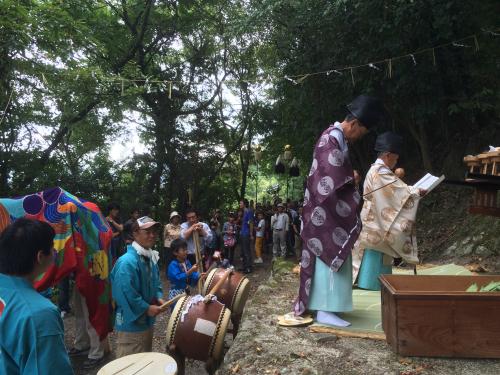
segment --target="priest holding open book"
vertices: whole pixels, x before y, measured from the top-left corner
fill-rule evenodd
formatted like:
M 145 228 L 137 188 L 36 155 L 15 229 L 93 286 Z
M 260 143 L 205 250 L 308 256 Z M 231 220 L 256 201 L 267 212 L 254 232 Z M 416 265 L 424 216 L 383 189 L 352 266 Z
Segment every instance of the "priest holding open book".
M 371 290 L 380 290 L 379 274 L 392 274 L 393 258 L 402 258 L 406 263 L 416 264 L 418 260 L 415 225 L 417 209 L 420 197 L 426 194 L 427 190 L 416 186 L 408 186 L 393 172 L 403 147 L 402 137 L 392 132 L 385 132 L 377 137 L 375 147 L 378 157 L 367 173 L 365 180 L 363 193 L 364 203 L 361 215 L 363 228 L 353 250 L 353 282 L 359 272 L 358 287 Z

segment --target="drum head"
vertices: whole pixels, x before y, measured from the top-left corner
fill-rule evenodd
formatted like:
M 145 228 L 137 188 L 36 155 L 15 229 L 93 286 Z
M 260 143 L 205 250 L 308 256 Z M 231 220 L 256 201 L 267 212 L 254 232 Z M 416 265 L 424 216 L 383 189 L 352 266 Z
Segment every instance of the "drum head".
M 250 289 L 249 280 L 245 277 L 241 279 L 233 297 L 233 300 L 231 304 L 233 314 L 238 315 L 242 313 L 247 300 L 249 295 Z
M 167 347 L 172 344 L 175 337 L 175 332 L 180 319 L 180 315 L 184 306 L 189 298 L 190 297 L 186 296 L 179 299 L 176 304 L 167 324 L 166 339 Z
M 204 282 L 202 289 L 202 295 L 206 295 L 217 271 L 220 269 L 218 268 L 213 268 L 208 274 Z
M 177 374 L 177 365 L 175 361 L 171 356 L 162 353 L 148 352 L 129 355 L 115 360 L 107 364 L 98 371 L 97 375 L 131 375 L 135 374 L 140 375 L 173 375 Z
M 231 311 L 221 303 L 215 300 L 205 304 L 202 296 L 198 295 L 193 297 L 183 297 L 177 303 L 167 325 L 167 349 L 170 345 L 175 344 L 176 348 L 180 353 L 188 358 L 205 361 L 209 358 L 213 358 L 217 360 L 223 357 L 224 340 L 230 320 L 231 315 Z M 189 304 L 189 311 L 185 311 Z
M 224 341 L 227 330 L 230 320 L 231 315 L 231 311 L 227 308 L 223 308 L 219 320 L 217 324 L 218 328 L 218 333 L 215 338 L 213 345 L 212 357 L 216 360 L 222 359 L 224 352 Z

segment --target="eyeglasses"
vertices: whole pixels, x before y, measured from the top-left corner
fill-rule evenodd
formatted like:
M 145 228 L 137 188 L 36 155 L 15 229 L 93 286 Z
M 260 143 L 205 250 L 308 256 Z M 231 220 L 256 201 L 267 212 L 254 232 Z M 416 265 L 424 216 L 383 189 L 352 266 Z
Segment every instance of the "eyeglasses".
M 192 219 L 196 219 L 197 216 L 195 215 L 191 215 L 187 216 L 187 219 L 190 220 Z
M 150 228 L 146 228 L 148 229 L 139 229 L 139 230 L 144 232 L 148 235 L 155 235 L 155 236 L 159 234 L 159 231 L 155 228 L 156 229 Z

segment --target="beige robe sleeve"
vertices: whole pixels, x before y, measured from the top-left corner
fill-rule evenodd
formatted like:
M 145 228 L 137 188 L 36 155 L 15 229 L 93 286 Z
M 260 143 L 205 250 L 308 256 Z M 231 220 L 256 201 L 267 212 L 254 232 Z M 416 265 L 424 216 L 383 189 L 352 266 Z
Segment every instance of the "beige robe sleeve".
M 380 165 L 376 164 L 371 167 L 367 175 L 364 188 L 365 200 L 361 216 L 363 228 L 357 245 L 363 249 L 368 248 L 377 250 L 393 257 L 400 257 L 409 263 L 418 263 L 418 256 L 415 232 L 415 222 L 419 199 L 418 189 L 407 185 L 389 170 Z M 390 183 L 391 184 L 381 189 L 378 188 Z M 385 169 L 380 171 L 381 167 Z

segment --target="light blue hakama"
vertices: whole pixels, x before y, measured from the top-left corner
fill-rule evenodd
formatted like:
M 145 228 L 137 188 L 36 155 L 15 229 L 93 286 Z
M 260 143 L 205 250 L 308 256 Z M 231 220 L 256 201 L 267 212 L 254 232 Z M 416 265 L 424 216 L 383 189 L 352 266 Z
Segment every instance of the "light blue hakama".
M 316 310 L 334 312 L 347 312 L 353 310 L 352 293 L 352 258 L 350 254 L 338 272 L 332 272 L 326 264 L 318 258 L 316 258 L 315 269 L 310 293 L 309 310 Z
M 363 257 L 360 268 L 358 279 L 358 287 L 364 289 L 377 291 L 381 291 L 381 285 L 379 279 L 378 279 L 381 274 L 392 274 L 392 265 L 384 265 L 383 263 L 384 254 L 378 251 L 370 249 L 365 249 Z

